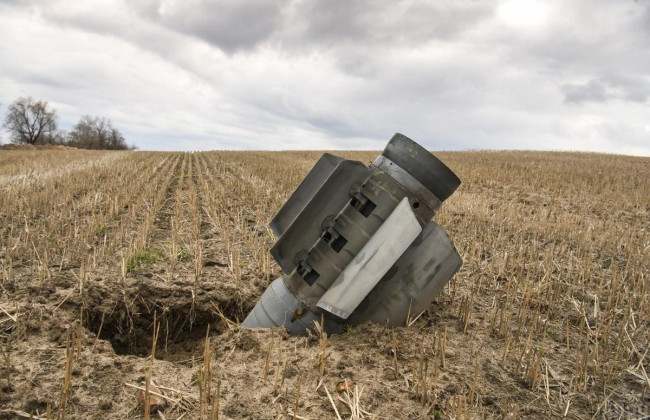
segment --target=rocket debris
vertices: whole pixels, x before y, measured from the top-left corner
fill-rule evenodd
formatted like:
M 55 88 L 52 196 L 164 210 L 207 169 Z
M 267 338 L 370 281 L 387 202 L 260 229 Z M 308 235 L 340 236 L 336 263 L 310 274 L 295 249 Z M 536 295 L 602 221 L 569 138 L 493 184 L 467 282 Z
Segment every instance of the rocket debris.
M 402 326 L 430 305 L 434 297 L 460 268 L 462 260 L 444 229 L 431 219 L 442 204 L 460 185 L 460 180 L 450 169 L 428 151 L 403 134 L 394 135 L 381 155 L 368 168 L 360 162 L 347 160 L 328 154 L 323 155 L 271 222 L 270 227 L 279 239 L 271 249 L 271 253 L 285 274 L 271 283 L 242 325 L 247 328 L 284 326 L 292 335 L 304 335 L 314 326 L 313 322 L 323 319 L 324 329 L 328 334 L 339 333 L 348 325 L 357 325 L 368 321 L 384 325 Z

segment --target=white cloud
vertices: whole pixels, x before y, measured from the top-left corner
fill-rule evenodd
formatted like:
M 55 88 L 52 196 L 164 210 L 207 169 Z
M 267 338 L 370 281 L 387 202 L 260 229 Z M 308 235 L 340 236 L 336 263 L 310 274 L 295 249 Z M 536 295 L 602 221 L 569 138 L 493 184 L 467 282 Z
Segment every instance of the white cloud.
M 380 148 L 397 130 L 434 149 L 514 148 L 519 149 L 589 150 L 650 155 L 650 140 L 646 123 L 650 102 L 650 7 L 647 2 L 591 0 L 576 1 L 428 2 L 413 0 L 394 2 L 389 8 L 371 1 L 199 1 L 147 0 L 136 2 L 113 0 L 81 2 L 55 0 L 49 3 L 0 1 L 0 102 L 5 106 L 23 94 L 47 100 L 58 110 L 62 126 L 71 127 L 83 113 L 107 117 L 139 148 L 167 150 Z

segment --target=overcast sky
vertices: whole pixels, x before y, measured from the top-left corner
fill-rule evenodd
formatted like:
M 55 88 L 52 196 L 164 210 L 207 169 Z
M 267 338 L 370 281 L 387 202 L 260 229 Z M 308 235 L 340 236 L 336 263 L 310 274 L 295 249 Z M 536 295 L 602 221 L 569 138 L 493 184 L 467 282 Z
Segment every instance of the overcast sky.
M 22 95 L 48 101 L 58 112 L 61 129 L 69 129 L 85 114 L 107 117 L 129 140 L 143 150 L 290 149 L 380 149 L 398 130 L 431 150 L 502 149 L 577 150 L 650 156 L 650 0 L 368 1 L 332 0 L 106 0 L 98 1 L 60 0 L 38 1 L 0 0 L 0 113 L 4 116 L 8 105 Z M 8 142 L 6 131 L 0 137 Z

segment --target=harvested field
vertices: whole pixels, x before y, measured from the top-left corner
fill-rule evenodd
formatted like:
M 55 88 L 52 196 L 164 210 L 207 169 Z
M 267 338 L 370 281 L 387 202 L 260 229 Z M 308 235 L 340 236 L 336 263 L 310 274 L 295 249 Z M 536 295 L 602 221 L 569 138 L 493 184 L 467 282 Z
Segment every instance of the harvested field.
M 139 419 L 148 417 L 146 405 L 155 419 L 283 419 L 362 418 L 371 419 L 642 418 L 650 413 L 650 158 L 577 153 L 507 152 L 436 153 L 464 182 L 435 218 L 449 232 L 465 264 L 426 312 L 400 329 L 366 324 L 338 336 L 291 337 L 280 330 L 241 330 L 236 324 L 251 310 L 268 284 L 282 273 L 267 252 L 275 240 L 267 224 L 322 153 L 318 152 L 205 152 L 201 153 L 111 152 L 57 150 L 0 150 L 0 418 Z M 368 164 L 377 152 L 334 152 Z M 149 378 L 155 395 L 139 400 Z

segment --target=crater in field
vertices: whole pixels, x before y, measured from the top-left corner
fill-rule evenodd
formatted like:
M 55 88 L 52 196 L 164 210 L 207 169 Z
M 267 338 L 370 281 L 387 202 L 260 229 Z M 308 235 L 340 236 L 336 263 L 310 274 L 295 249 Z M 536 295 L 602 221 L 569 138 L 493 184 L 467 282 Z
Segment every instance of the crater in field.
M 243 319 L 243 315 L 250 309 L 235 292 L 229 299 L 224 299 L 223 293 L 202 290 L 192 299 L 192 293 L 185 288 L 156 288 L 143 282 L 137 287 L 133 287 L 120 298 L 106 299 L 95 305 L 88 305 L 89 309 L 86 316 L 87 326 L 95 335 L 99 334 L 99 338 L 110 342 L 117 355 L 134 355 L 146 357 L 151 354 L 154 325 L 154 318 L 159 329 L 155 358 L 177 362 L 191 361 L 202 355 L 206 334 L 219 334 L 228 326 L 218 313 L 220 310 L 225 317 L 234 322 Z
M 218 318 L 212 314 L 189 307 L 174 308 L 156 315 L 156 320 L 159 327 L 159 333 L 156 351 L 156 358 L 165 360 L 176 361 L 188 360 L 201 354 L 204 340 L 209 324 L 211 332 L 219 333 L 223 330 L 218 324 Z M 140 308 L 134 307 L 134 313 L 130 314 L 123 311 L 111 314 L 104 314 L 104 320 L 102 325 L 102 314 L 95 313 L 89 320 L 90 329 L 102 339 L 109 340 L 116 354 L 121 355 L 136 355 L 145 357 L 151 355 L 153 334 L 154 312 L 142 312 Z

